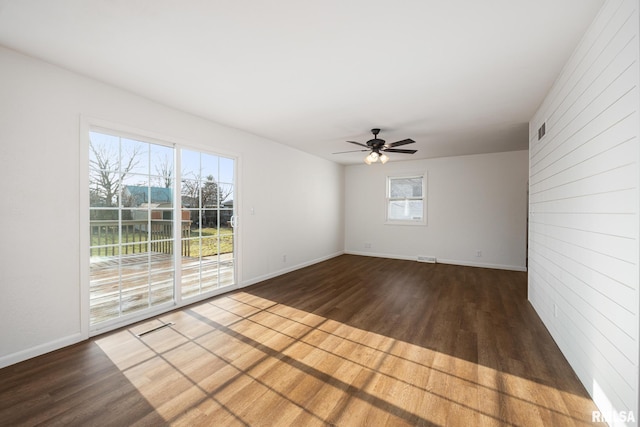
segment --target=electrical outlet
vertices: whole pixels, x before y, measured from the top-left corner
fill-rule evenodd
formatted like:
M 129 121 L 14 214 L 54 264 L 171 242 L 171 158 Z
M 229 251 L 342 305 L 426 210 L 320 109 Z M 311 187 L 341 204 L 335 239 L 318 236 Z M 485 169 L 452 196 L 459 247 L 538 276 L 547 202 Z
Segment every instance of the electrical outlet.
M 364 243 L 364 248 L 367 249 L 371 249 L 372 246 L 371 243 Z
M 282 262 L 285 263 L 287 262 L 287 255 L 285 254 L 283 254 L 282 258 Z
M 478 250 L 476 253 L 476 257 L 482 257 L 482 251 Z

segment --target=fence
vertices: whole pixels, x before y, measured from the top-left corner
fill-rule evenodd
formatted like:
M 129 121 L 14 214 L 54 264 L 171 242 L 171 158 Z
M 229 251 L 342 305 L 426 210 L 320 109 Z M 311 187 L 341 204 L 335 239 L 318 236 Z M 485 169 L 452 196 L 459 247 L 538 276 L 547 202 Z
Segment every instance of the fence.
M 94 220 L 90 221 L 91 245 L 91 256 L 111 255 L 143 253 L 149 251 L 169 254 L 173 253 L 173 220 L 151 219 L 153 220 Z M 190 240 L 182 240 L 191 237 L 190 220 L 183 220 L 181 228 L 182 256 L 190 256 Z

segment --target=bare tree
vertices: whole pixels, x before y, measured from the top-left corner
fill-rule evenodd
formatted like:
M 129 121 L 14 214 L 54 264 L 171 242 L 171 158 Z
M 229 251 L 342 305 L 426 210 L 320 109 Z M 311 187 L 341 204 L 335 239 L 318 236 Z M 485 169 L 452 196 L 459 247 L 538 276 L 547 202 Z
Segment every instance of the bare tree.
M 106 207 L 117 206 L 122 182 L 128 173 L 139 164 L 140 146 L 135 146 L 120 162 L 119 149 L 118 145 L 95 145 L 90 140 L 90 148 L 92 155 L 90 161 L 90 186 L 92 203 L 101 204 Z
M 182 202 L 183 206 L 191 208 L 200 208 L 199 200 L 200 184 L 199 180 L 188 179 L 190 180 L 182 180 L 182 186 L 181 190 L 182 196 Z
M 220 203 L 224 202 L 233 192 L 233 187 L 231 186 L 222 186 L 218 183 L 217 188 Z
M 218 199 L 219 188 L 213 176 L 209 175 L 204 180 L 201 178 L 185 180 L 182 181 L 182 191 L 183 197 L 189 198 L 191 207 L 208 208 L 217 207 L 220 199 Z
M 155 169 L 157 174 L 160 178 L 161 183 L 165 188 L 169 188 L 172 186 L 173 178 L 173 162 L 169 158 L 169 157 L 166 153 L 163 159 L 156 164 Z

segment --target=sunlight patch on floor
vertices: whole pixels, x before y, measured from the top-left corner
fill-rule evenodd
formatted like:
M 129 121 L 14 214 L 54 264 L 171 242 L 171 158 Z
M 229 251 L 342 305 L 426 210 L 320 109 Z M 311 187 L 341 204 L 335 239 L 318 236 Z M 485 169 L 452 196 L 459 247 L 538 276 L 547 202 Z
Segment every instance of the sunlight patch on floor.
M 472 420 L 475 425 L 545 425 L 582 424 L 590 421 L 590 413 L 580 420 L 567 413 L 566 404 L 583 405 L 583 398 L 538 382 L 405 342 L 241 292 L 160 317 L 163 322 L 175 322 L 174 326 L 138 338 L 136 334 L 162 323 L 155 319 L 95 341 L 163 418 L 169 422 L 184 425 L 214 420 L 225 425 L 241 424 L 260 425 L 386 424 L 403 425 L 427 424 L 446 425 L 457 419 Z

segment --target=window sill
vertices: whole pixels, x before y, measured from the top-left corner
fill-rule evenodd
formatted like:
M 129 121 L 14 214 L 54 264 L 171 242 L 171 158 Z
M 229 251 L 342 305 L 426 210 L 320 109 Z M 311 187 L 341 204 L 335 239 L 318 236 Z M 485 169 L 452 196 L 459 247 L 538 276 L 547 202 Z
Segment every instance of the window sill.
M 406 220 L 408 221 L 387 221 L 383 224 L 386 225 L 393 225 L 412 226 L 425 226 L 427 225 L 426 221 L 412 221 Z

